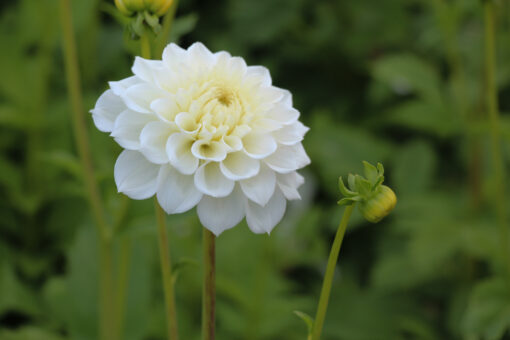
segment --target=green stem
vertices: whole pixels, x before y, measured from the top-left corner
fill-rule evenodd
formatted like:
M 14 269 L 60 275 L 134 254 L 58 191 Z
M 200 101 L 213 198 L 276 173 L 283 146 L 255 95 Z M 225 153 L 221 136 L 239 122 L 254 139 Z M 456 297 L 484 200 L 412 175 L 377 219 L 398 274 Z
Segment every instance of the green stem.
M 491 146 L 494 177 L 496 188 L 494 200 L 498 214 L 498 218 L 500 230 L 501 252 L 501 258 L 506 264 L 506 269 L 510 285 L 510 237 L 507 222 L 507 211 L 505 207 L 506 204 L 504 166 L 501 147 L 500 124 L 498 106 L 497 87 L 495 75 L 496 74 L 495 37 L 495 12 L 493 0 L 484 0 L 485 27 L 485 61 L 486 83 L 486 103 L 489 116 L 491 131 Z
M 116 302 L 115 307 L 116 307 L 115 314 L 116 318 L 115 329 L 115 335 L 114 339 L 123 339 L 124 321 L 124 313 L 126 302 L 126 296 L 127 284 L 129 277 L 129 265 L 131 253 L 131 240 L 127 237 L 122 239 L 119 252 L 120 252 L 119 265 L 118 263 L 117 288 L 115 302 Z
M 354 205 L 350 205 L 345 208 L 343 216 L 340 223 L 331 249 L 328 261 L 317 310 L 312 333 L 312 340 L 319 340 L 321 335 L 326 314 L 331 290 L 334 274 L 340 250 L 347 226 L 348 221 L 351 215 Z
M 202 320 L 202 340 L 215 340 L 215 235 L 207 229 L 203 227 L 203 262 L 204 270 L 203 275 Z
M 75 139 L 82 167 L 86 190 L 99 237 L 100 273 L 100 331 L 101 339 L 108 340 L 112 339 L 114 306 L 113 301 L 112 256 L 111 235 L 104 216 L 103 206 L 93 170 L 88 136 L 85 121 L 78 63 L 71 11 L 70 0 L 60 0 L 60 16 L 63 38 L 64 56 L 68 88 L 72 109 L 72 119 Z
M 170 340 L 178 340 L 178 333 L 176 312 L 174 292 L 174 282 L 171 271 L 171 263 L 168 243 L 168 239 L 165 220 L 166 215 L 155 198 L 154 201 L 158 227 L 158 236 L 160 255 L 160 260 L 163 282 L 163 286 L 167 319 L 168 335 Z
M 142 34 L 140 38 L 140 42 L 141 56 L 146 59 L 151 59 L 151 48 L 150 43 L 148 30 L 146 28 L 144 34 Z
M 165 47 L 168 43 L 170 39 L 171 27 L 172 27 L 176 12 L 178 5 L 178 0 L 174 0 L 171 6 L 168 11 L 165 15 L 163 20 L 162 29 L 157 40 L 157 55 L 160 57 Z

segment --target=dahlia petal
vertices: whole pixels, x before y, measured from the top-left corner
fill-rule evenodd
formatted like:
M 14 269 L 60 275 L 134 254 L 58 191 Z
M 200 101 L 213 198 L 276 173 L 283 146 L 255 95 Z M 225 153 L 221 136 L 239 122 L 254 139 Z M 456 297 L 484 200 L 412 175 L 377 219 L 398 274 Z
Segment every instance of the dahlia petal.
M 111 132 L 114 126 L 114 123 L 119 114 L 124 111 L 127 107 L 119 96 L 115 95 L 112 90 L 107 90 L 100 96 L 93 110 L 91 110 L 92 116 L 95 124 L 98 129 L 103 132 Z
M 280 222 L 284 215 L 286 205 L 286 201 L 283 195 L 279 190 L 275 190 L 274 194 L 265 206 L 261 206 L 249 200 L 246 201 L 246 220 L 249 227 L 254 233 L 270 233 L 276 224 Z
M 163 63 L 159 60 L 154 60 L 146 59 L 136 56 L 133 66 L 131 70 L 138 78 L 146 82 L 156 83 L 157 75 L 161 72 L 163 68 Z
M 309 164 L 310 164 L 310 160 L 303 147 L 301 143 L 290 146 L 282 145 L 278 147 L 277 151 L 265 159 L 264 160 L 267 165 L 274 170 L 280 173 L 288 173 L 295 170 L 299 169 Z
M 145 125 L 140 134 L 140 144 L 141 148 L 140 150 L 149 161 L 158 164 L 168 163 L 169 159 L 166 150 L 166 144 L 169 137 L 175 130 L 167 123 L 160 121 L 151 121 Z
M 283 92 L 283 97 L 281 101 L 282 104 L 287 107 L 293 107 L 293 103 L 292 94 L 291 92 L 285 89 L 281 89 Z
M 194 116 L 186 112 L 181 112 L 175 116 L 175 122 L 177 126 L 182 132 L 190 134 L 194 134 L 199 130 L 200 126 L 196 121 Z
M 272 82 L 272 81 L 269 70 L 266 67 L 262 66 L 248 66 L 247 69 L 247 74 L 246 81 L 250 83 L 251 86 L 251 84 L 261 86 L 270 86 Z
M 309 128 L 304 125 L 299 121 L 296 122 L 290 125 L 286 125 L 280 129 L 273 132 L 273 136 L 278 143 L 286 145 L 292 145 L 302 141 L 305 135 Z
M 199 160 L 191 153 L 191 148 L 195 140 L 190 136 L 184 133 L 173 133 L 168 139 L 166 145 L 166 150 L 170 163 L 179 171 L 184 174 L 193 174 L 197 169 L 199 164 Z
M 200 166 L 197 170 L 194 177 L 194 183 L 198 190 L 207 195 L 215 197 L 224 197 L 229 195 L 232 191 L 234 187 L 235 182 L 227 178 L 223 175 L 221 171 L 218 163 L 214 162 L 209 162 L 211 163 L 206 163 Z
M 124 150 L 119 156 L 115 164 L 114 171 L 114 176 L 118 191 L 123 193 L 133 199 L 145 199 L 154 195 L 157 188 L 157 178 L 160 167 L 161 166 L 150 163 L 140 152 L 134 151 Z
M 134 76 L 132 76 L 119 81 L 113 81 L 109 82 L 109 85 L 112 91 L 117 95 L 122 97 L 124 96 L 127 89 L 132 86 L 141 83 L 141 81 L 138 77 Z
M 300 112 L 295 109 L 291 107 L 287 107 L 283 105 L 277 105 L 271 109 L 267 114 L 267 118 L 275 120 L 285 125 L 292 124 L 297 121 L 300 115 L 299 113 Z
M 197 190 L 194 184 L 193 176 L 182 174 L 170 165 L 162 166 L 158 176 L 158 180 L 157 199 L 162 208 L 169 214 L 181 213 L 189 210 L 196 206 L 202 198 L 203 194 Z
M 248 156 L 242 152 L 234 152 L 228 154 L 225 160 L 220 163 L 220 168 L 222 172 L 227 178 L 235 181 L 237 180 L 246 179 L 255 176 L 259 171 L 260 167 L 260 163 L 259 161 Z
M 182 60 L 186 53 L 186 50 L 173 43 L 171 43 L 165 48 L 162 55 L 162 62 L 170 68 L 178 61 Z
M 148 114 L 152 113 L 151 107 L 151 103 L 155 100 L 164 96 L 164 92 L 157 88 L 153 85 L 146 83 L 142 83 L 140 84 L 136 84 L 128 88 L 124 93 L 123 98 L 127 106 L 131 109 L 138 112 Z
M 276 182 L 276 176 L 273 170 L 263 167 L 257 175 L 251 178 L 240 181 L 240 185 L 245 195 L 252 201 L 264 207 L 272 197 L 275 190 Z
M 238 151 L 242 150 L 243 146 L 241 138 L 240 138 L 237 136 L 225 136 L 223 137 L 223 141 L 230 149 L 230 151 Z
M 198 140 L 194 142 L 191 151 L 195 157 L 205 160 L 219 162 L 223 161 L 227 155 L 228 147 L 225 143 L 216 141 Z
M 212 65 L 215 61 L 213 55 L 203 44 L 199 42 L 194 42 L 188 49 L 189 56 L 189 60 L 192 65 L 199 65 L 204 67 L 208 67 Z
M 273 137 L 269 134 L 263 134 L 251 132 L 243 138 L 243 144 L 245 152 L 252 158 L 261 159 L 266 157 L 274 153 L 277 149 L 277 144 Z
M 138 113 L 128 109 L 120 114 L 115 121 L 113 131 L 112 129 L 111 135 L 119 145 L 126 149 L 133 150 L 138 150 L 140 147 L 140 137 L 142 129 L 150 122 L 156 118 L 148 115 Z
M 151 103 L 150 107 L 156 114 L 159 118 L 167 122 L 173 122 L 177 114 L 181 112 L 176 103 L 172 98 L 165 97 L 163 98 L 159 98 L 155 100 Z
M 208 196 L 204 196 L 197 206 L 197 212 L 202 225 L 218 236 L 224 231 L 234 227 L 242 220 L 245 215 L 244 198 L 238 188 L 235 188 L 229 196 L 221 198 L 212 197 Z
M 277 174 L 277 183 L 284 196 L 289 200 L 294 200 L 301 199 L 298 189 L 304 182 L 304 177 L 294 171 L 287 174 Z

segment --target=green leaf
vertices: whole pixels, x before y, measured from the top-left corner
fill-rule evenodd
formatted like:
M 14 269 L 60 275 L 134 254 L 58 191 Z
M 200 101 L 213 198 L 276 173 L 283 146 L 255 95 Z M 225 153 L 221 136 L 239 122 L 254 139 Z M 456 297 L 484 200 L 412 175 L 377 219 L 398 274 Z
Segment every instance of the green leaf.
M 463 324 L 464 332 L 465 336 L 471 336 L 475 335 L 487 340 L 497 340 L 503 338 L 506 331 L 510 329 L 510 292 L 508 286 L 508 281 L 501 277 L 495 277 L 478 283 L 473 289 L 469 301 Z

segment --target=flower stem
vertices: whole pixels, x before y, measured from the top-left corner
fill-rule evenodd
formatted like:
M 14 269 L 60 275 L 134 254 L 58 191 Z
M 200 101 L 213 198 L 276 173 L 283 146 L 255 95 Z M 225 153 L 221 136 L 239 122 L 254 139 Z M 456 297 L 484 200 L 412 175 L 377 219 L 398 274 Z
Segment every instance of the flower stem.
M 129 266 L 131 254 L 131 239 L 127 237 L 121 240 L 119 255 L 118 273 L 117 276 L 117 288 L 115 300 L 115 308 L 116 306 L 115 314 L 116 318 L 115 327 L 115 335 L 114 339 L 119 340 L 123 339 L 124 321 L 125 314 L 124 313 L 126 302 L 126 293 L 129 276 Z
M 151 48 L 150 43 L 148 30 L 146 28 L 144 32 L 140 37 L 140 41 L 141 57 L 145 58 L 146 59 L 150 59 L 151 57 Z
M 321 335 L 326 314 L 331 290 L 334 274 L 340 250 L 347 226 L 348 221 L 351 215 L 354 205 L 346 206 L 343 216 L 340 223 L 331 249 L 327 265 L 326 273 L 324 279 L 316 315 L 313 327 L 313 330 L 311 340 L 319 340 Z
M 505 185 L 504 166 L 501 147 L 500 126 L 498 106 L 497 87 L 495 75 L 496 73 L 495 40 L 495 12 L 493 0 L 484 0 L 485 29 L 485 61 L 486 83 L 486 104 L 489 117 L 491 132 L 491 143 L 492 159 L 496 192 L 494 198 L 497 211 L 500 230 L 501 252 L 501 258 L 505 263 L 510 285 L 510 238 L 507 220 L 507 211 L 505 207 L 506 202 Z
M 204 267 L 203 280 L 203 290 L 202 313 L 202 340 L 215 340 L 215 235 L 207 229 L 203 227 L 203 263 Z
M 112 340 L 112 321 L 114 312 L 113 301 L 112 256 L 111 235 L 104 216 L 103 206 L 94 174 L 89 146 L 89 141 L 85 122 L 77 54 L 72 21 L 72 14 L 70 0 L 60 0 L 60 18 L 62 27 L 64 55 L 67 83 L 72 109 L 72 118 L 75 140 L 82 167 L 86 190 L 99 237 L 100 277 L 100 333 L 101 339 Z
M 178 335 L 174 290 L 174 283 L 171 271 L 171 263 L 168 244 L 168 239 L 165 220 L 166 215 L 155 198 L 154 200 L 158 229 L 158 236 L 160 255 L 160 260 L 163 282 L 163 286 L 167 318 L 168 335 L 170 340 L 178 340 Z
M 161 55 L 165 47 L 168 43 L 170 38 L 171 29 L 175 16 L 178 5 L 178 0 L 174 0 L 168 11 L 165 15 L 163 19 L 162 29 L 157 40 L 157 48 L 156 52 L 158 57 Z

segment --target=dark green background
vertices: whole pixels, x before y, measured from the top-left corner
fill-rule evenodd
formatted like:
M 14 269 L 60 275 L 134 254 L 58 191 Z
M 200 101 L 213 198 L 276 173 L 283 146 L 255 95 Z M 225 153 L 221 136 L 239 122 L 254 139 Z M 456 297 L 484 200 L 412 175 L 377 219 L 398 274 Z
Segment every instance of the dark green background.
M 213 51 L 224 50 L 244 57 L 248 63 L 268 66 L 276 86 L 290 89 L 303 122 L 311 128 L 303 143 L 313 163 L 301 172 L 307 179 L 301 191 L 304 200 L 290 204 L 286 216 L 270 235 L 253 235 L 244 223 L 217 238 L 217 339 L 284 340 L 306 339 L 306 325 L 293 314 L 294 309 L 314 315 L 330 245 L 341 215 L 337 177 L 361 171 L 361 161 L 384 162 L 388 182 L 399 199 L 395 212 L 376 226 L 363 221 L 357 211 L 351 221 L 339 261 L 323 338 L 351 340 L 456 339 L 469 340 L 510 339 L 510 290 L 504 285 L 494 190 L 496 185 L 491 165 L 490 132 L 484 101 L 483 9 L 480 1 L 474 0 L 261 0 L 181 1 L 171 38 L 185 47 L 199 40 Z M 72 133 L 63 61 L 57 0 L 19 0 L 0 3 L 0 340 L 97 339 L 97 245 Z M 97 131 L 87 113 L 95 166 L 110 222 L 125 217 L 115 245 L 130 243 L 129 280 L 124 339 L 165 339 L 165 322 L 152 200 L 129 202 L 116 193 L 112 169 L 120 149 L 110 137 Z M 108 81 L 128 77 L 138 45 L 128 41 L 121 25 L 112 18 L 107 0 L 73 0 L 73 9 L 86 109 L 91 109 Z M 181 339 L 199 339 L 201 291 L 201 229 L 194 210 L 185 214 L 168 217 L 172 259 L 178 269 L 176 292 Z M 510 51 L 510 4 L 506 1 L 497 1 L 497 73 L 502 113 L 501 125 L 506 174 L 510 173 Z

